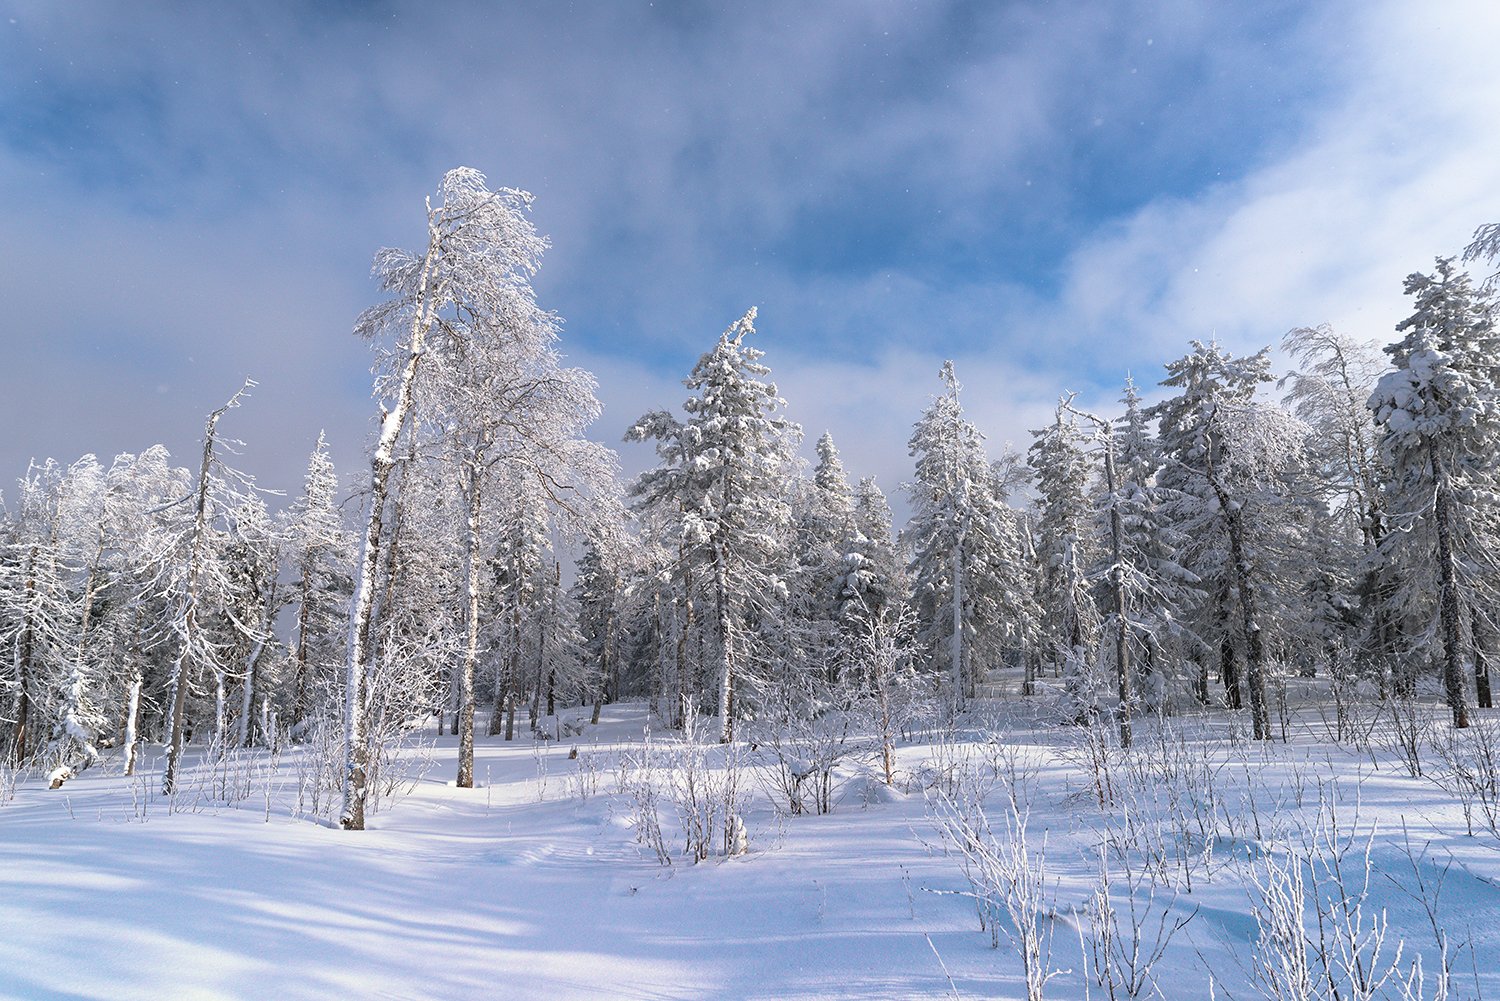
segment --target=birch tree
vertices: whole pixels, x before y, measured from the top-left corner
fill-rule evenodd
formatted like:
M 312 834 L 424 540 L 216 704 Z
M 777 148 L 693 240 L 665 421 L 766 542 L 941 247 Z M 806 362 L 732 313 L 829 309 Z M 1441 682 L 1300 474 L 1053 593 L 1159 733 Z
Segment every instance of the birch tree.
M 530 275 L 535 271 L 545 244 L 524 215 L 531 196 L 513 189 L 489 190 L 481 173 L 467 167 L 447 172 L 438 190 L 438 205 L 427 199 L 425 250 L 415 253 L 386 248 L 377 254 L 373 271 L 390 298 L 361 315 L 354 331 L 373 342 L 392 335 L 395 344 L 381 350 L 376 392 L 382 401 L 379 431 L 372 457 L 367 514 L 353 596 L 345 684 L 345 777 L 340 823 L 346 829 L 363 830 L 367 791 L 365 722 L 367 683 L 373 667 L 371 626 L 380 566 L 391 474 L 398 461 L 396 450 L 411 417 L 424 358 L 463 355 L 469 349 L 470 319 L 489 324 L 518 304 L 523 310 L 531 307 Z M 520 335 L 533 337 L 539 332 L 527 326 Z

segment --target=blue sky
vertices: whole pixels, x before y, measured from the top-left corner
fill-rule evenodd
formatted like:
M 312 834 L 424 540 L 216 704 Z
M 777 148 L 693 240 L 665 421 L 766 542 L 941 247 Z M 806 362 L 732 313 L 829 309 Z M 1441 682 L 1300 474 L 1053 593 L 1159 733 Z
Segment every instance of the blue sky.
M 855 474 L 877 473 L 889 493 L 906 473 L 905 439 L 946 357 L 956 358 L 974 416 L 996 442 L 1025 439 L 1064 389 L 1107 407 L 1128 369 L 1147 385 L 1190 338 L 1216 336 L 1243 351 L 1276 342 L 1289 326 L 1327 322 L 1383 343 L 1402 314 L 1400 278 L 1461 247 L 1476 224 L 1500 218 L 1500 77 L 1492 69 L 1500 18 L 1489 3 L 1057 2 L 645 3 L 0 4 L 0 332 L 9 362 L 0 373 L 10 432 L 0 443 L 0 476 L 23 471 L 28 457 L 140 449 L 158 440 L 188 456 L 205 413 L 251 374 L 262 386 L 226 429 L 247 441 L 242 461 L 268 484 L 295 489 L 306 452 L 325 427 L 344 471 L 354 472 L 372 419 L 366 351 L 347 331 L 377 293 L 367 273 L 375 249 L 422 239 L 421 200 L 447 168 L 464 163 L 537 195 L 535 221 L 555 243 L 537 283 L 543 302 L 566 318 L 565 351 L 597 374 L 607 410 L 597 434 L 610 442 L 645 408 L 679 403 L 690 364 L 749 304 L 760 307 L 760 345 L 809 441 L 831 428 Z M 649 461 L 649 452 L 625 453 L 627 469 Z

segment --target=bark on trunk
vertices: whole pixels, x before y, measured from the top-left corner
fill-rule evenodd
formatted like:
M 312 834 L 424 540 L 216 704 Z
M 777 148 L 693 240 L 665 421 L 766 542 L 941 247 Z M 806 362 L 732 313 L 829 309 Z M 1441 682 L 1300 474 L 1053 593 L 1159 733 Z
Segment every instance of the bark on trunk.
M 27 758 L 27 743 L 29 735 L 31 674 L 35 652 L 35 615 L 36 592 L 35 565 L 40 550 L 34 545 L 29 552 L 26 584 L 26 614 L 17 654 L 17 668 L 18 684 L 16 721 L 13 732 L 12 753 L 14 762 L 19 765 Z
M 734 667 L 732 627 L 728 597 L 727 570 L 721 545 L 715 547 L 715 572 L 716 608 L 720 648 L 719 708 L 720 726 L 720 742 L 727 744 L 733 740 L 734 728 Z
M 129 686 L 122 743 L 124 751 L 124 776 L 130 776 L 134 774 L 137 757 L 138 741 L 138 724 L 140 701 L 143 679 L 138 671 L 133 677 Z
M 394 452 L 412 406 L 415 378 L 424 349 L 425 338 L 430 321 L 428 288 L 439 249 L 438 231 L 429 220 L 429 245 L 422 269 L 406 362 L 402 370 L 394 408 L 383 416 L 381 433 L 371 464 L 371 499 L 354 596 L 351 606 L 349 653 L 346 665 L 344 737 L 345 755 L 341 825 L 345 830 L 364 830 L 367 797 L 367 753 L 364 720 L 367 678 L 371 667 L 371 622 L 381 549 L 384 508 L 388 497 L 390 473 L 395 464 Z
M 963 615 L 964 593 L 963 557 L 964 535 L 960 532 L 951 554 L 952 598 L 951 608 L 950 663 L 951 681 L 953 688 L 953 709 L 956 713 L 964 707 L 964 672 Z
M 259 663 L 268 644 L 276 613 L 277 583 L 273 575 L 269 585 L 261 626 L 262 632 L 246 660 L 241 705 L 241 710 L 236 737 L 237 746 L 246 747 L 255 742 L 252 722 L 255 704 L 255 697 L 260 687 L 258 671 Z M 263 736 L 267 736 L 262 728 Z
M 1238 506 L 1226 506 L 1230 552 L 1241 613 L 1247 651 L 1247 685 L 1252 716 L 1252 727 L 1255 739 L 1270 740 L 1273 736 L 1266 693 L 1267 687 L 1267 669 L 1262 632 L 1259 625 L 1250 567 L 1244 545 L 1243 514 Z M 1227 503 L 1227 493 L 1220 490 L 1221 505 Z
M 468 503 L 465 555 L 466 639 L 464 655 L 459 678 L 459 698 L 458 725 L 459 745 L 457 787 L 473 788 L 474 726 L 475 704 L 474 684 L 478 649 L 480 598 L 482 489 L 482 456 L 487 443 L 482 440 L 475 454 L 464 465 L 464 487 Z
M 1473 616 L 1471 628 L 1475 669 L 1476 701 L 1479 708 L 1493 708 L 1492 696 L 1488 662 L 1488 639 L 1491 633 L 1482 621 L 1482 613 L 1476 612 Z
M 207 421 L 198 484 L 194 526 L 190 548 L 187 586 L 181 620 L 178 625 L 181 644 L 173 665 L 165 765 L 163 779 L 163 795 L 170 795 L 175 791 L 184 737 L 185 708 L 190 678 L 192 652 L 197 640 L 198 627 L 197 616 L 198 595 L 208 519 L 208 495 L 217 423 L 228 408 L 228 404 L 211 413 Z
M 1444 681 L 1448 703 L 1455 728 L 1469 727 L 1469 717 L 1463 682 L 1460 619 L 1461 612 L 1451 538 L 1452 526 L 1449 491 L 1444 469 L 1435 449 L 1429 445 L 1429 455 L 1436 488 L 1434 511 L 1437 535 L 1439 574 L 1439 604 L 1440 626 L 1444 643 Z

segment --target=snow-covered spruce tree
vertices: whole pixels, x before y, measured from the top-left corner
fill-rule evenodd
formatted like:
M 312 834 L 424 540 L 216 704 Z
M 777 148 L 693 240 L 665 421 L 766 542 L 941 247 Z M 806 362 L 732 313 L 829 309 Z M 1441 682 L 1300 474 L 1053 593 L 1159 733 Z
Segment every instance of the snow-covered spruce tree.
M 644 415 L 628 432 L 627 441 L 657 440 L 661 465 L 643 474 L 631 488 L 638 508 L 653 511 L 667 523 L 675 520 L 687 613 L 693 611 L 692 592 L 700 590 L 711 622 L 720 740 L 733 739 L 738 664 L 744 661 L 756 632 L 756 620 L 785 595 L 783 544 L 791 511 L 785 496 L 801 429 L 778 413 L 784 406 L 773 384 L 763 380 L 770 370 L 759 362 L 762 353 L 745 342 L 754 332 L 754 307 L 722 334 L 714 348 L 701 358 L 684 384 L 696 394 L 684 402 L 685 421 L 661 410 Z
M 439 204 L 427 203 L 427 246 L 420 254 L 388 249 L 377 254 L 375 272 L 391 298 L 362 314 L 355 332 L 373 340 L 394 334 L 394 345 L 383 352 L 376 393 L 387 402 L 372 460 L 369 507 L 354 591 L 345 687 L 346 778 L 341 823 L 346 829 L 362 829 L 366 792 L 363 690 L 373 666 L 371 627 L 396 450 L 415 410 L 430 407 L 448 419 L 450 455 L 459 464 L 466 508 L 465 588 L 471 613 L 461 678 L 471 682 L 477 633 L 476 605 L 480 578 L 486 477 L 495 464 L 533 477 L 559 507 L 581 517 L 590 507 L 587 484 L 571 479 L 580 473 L 601 474 L 610 468 L 605 451 L 577 436 L 598 411 L 589 378 L 557 365 L 555 320 L 537 306 L 530 282 L 546 245 L 526 215 L 531 195 L 512 189 L 489 190 L 482 174 L 468 167 L 448 171 L 439 187 Z M 465 700 L 460 778 L 472 770 L 472 697 Z
M 841 627 L 841 610 L 844 602 L 845 560 L 855 541 L 853 494 L 832 436 L 826 432 L 815 445 L 818 458 L 812 481 L 798 480 L 792 499 L 794 511 L 790 551 L 791 561 L 788 601 L 781 623 L 785 653 L 772 656 L 785 661 L 794 653 L 804 669 L 815 673 L 829 685 L 837 685 L 844 675 L 851 639 Z
M 918 641 L 927 652 L 933 668 L 946 673 L 949 709 L 960 709 L 1011 629 L 1018 596 L 1008 572 L 1016 557 L 1015 525 L 1003 501 L 998 481 L 983 448 L 983 435 L 965 418 L 959 397 L 960 387 L 951 362 L 945 362 L 940 374 L 945 386 L 915 425 L 908 449 L 916 461 L 915 477 L 906 487 L 915 512 L 902 537 L 912 557 L 908 567 L 918 619 Z
M 1184 630 L 1185 611 L 1199 602 L 1198 577 L 1177 562 L 1187 542 L 1160 510 L 1167 489 L 1156 482 L 1162 463 L 1159 447 L 1145 419 L 1133 380 L 1128 379 L 1120 402 L 1126 406 L 1115 435 L 1117 480 L 1113 494 L 1102 497 L 1101 514 L 1106 518 L 1118 517 L 1123 540 L 1118 560 L 1110 553 L 1111 566 L 1100 570 L 1106 576 L 1118 571 L 1129 625 L 1130 661 L 1139 667 L 1133 672 L 1137 696 L 1149 710 L 1163 711 L 1171 704 L 1173 665 L 1186 648 L 1197 641 Z
M 1381 430 L 1380 451 L 1391 472 L 1391 517 L 1394 529 L 1381 540 L 1380 549 L 1400 567 L 1401 578 L 1393 598 L 1399 615 L 1427 620 L 1418 641 L 1436 635 L 1442 645 L 1442 674 L 1454 727 L 1466 727 L 1470 721 L 1462 674 L 1471 654 L 1464 641 L 1464 612 L 1487 608 L 1494 594 L 1481 569 L 1489 559 L 1490 540 L 1483 533 L 1492 497 L 1496 447 L 1500 440 L 1500 340 L 1493 318 L 1493 304 L 1449 258 L 1438 258 L 1433 275 L 1412 274 L 1404 285 L 1414 302 L 1414 313 L 1396 327 L 1405 336 L 1387 348 L 1395 369 L 1381 378 L 1368 403 Z M 1491 701 L 1487 674 L 1475 678 L 1482 706 Z
M 844 573 L 841 584 L 841 619 L 847 623 L 878 614 L 887 605 L 893 602 L 905 605 L 909 589 L 895 546 L 892 511 L 886 498 L 872 476 L 861 479 L 854 492 L 853 507 L 854 534 L 844 555 Z
M 1035 439 L 1027 454 L 1037 488 L 1035 534 L 1037 555 L 1041 568 L 1041 605 L 1049 611 L 1046 620 L 1050 651 L 1056 670 L 1064 676 L 1064 716 L 1081 724 L 1098 714 L 1102 692 L 1094 672 L 1100 621 L 1089 572 L 1098 560 L 1099 547 L 1093 533 L 1095 527 L 1088 495 L 1090 475 L 1082 448 L 1081 435 L 1072 414 L 1060 405 L 1051 426 L 1034 432 Z
M 287 513 L 284 529 L 286 562 L 295 575 L 290 585 L 294 625 L 291 633 L 289 675 L 289 723 L 295 736 L 306 730 L 312 718 L 337 705 L 334 693 L 338 665 L 343 661 L 353 542 L 337 507 L 338 481 L 324 435 L 321 431 L 309 461 L 302 494 Z
M 1270 657 L 1262 608 L 1276 572 L 1275 546 L 1284 539 L 1286 522 L 1295 505 L 1285 486 L 1301 466 L 1306 427 L 1281 408 L 1258 403 L 1255 389 L 1270 379 L 1267 351 L 1237 359 L 1214 345 L 1193 341 L 1191 353 L 1167 365 L 1168 377 L 1162 384 L 1179 392 L 1148 409 L 1145 416 L 1157 419 L 1165 464 L 1159 479 L 1173 494 L 1164 508 L 1183 538 L 1191 540 L 1182 562 L 1203 581 L 1212 598 L 1197 618 L 1201 637 L 1217 637 L 1226 689 L 1232 708 L 1239 705 L 1238 657 L 1243 653 L 1255 739 L 1272 738 L 1267 690 Z

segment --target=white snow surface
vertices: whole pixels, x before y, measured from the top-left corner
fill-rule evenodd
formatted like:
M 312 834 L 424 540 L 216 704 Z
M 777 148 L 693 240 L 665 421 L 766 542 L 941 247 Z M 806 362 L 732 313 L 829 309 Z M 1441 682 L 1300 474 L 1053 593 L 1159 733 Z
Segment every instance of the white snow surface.
M 955 754 L 921 741 L 897 749 L 904 782 L 889 790 L 869 775 L 850 773 L 833 814 L 778 818 L 759 782 L 746 821 L 751 849 L 745 856 L 663 866 L 635 841 L 630 801 L 617 793 L 612 756 L 641 742 L 644 705 L 606 706 L 604 722 L 562 742 L 478 738 L 475 790 L 455 788 L 455 738 L 438 739 L 433 768 L 410 795 L 373 814 L 366 832 L 345 832 L 289 815 L 290 751 L 275 782 L 231 807 L 147 799 L 160 763 L 146 754 L 142 777 L 122 777 L 117 751 L 56 791 L 31 775 L 0 808 L 0 997 L 21 999 L 438 998 L 828 999 L 1026 997 L 1019 958 L 1004 938 L 991 949 L 956 860 L 945 853 L 916 773 Z M 1408 892 L 1414 870 L 1403 844 L 1426 851 L 1417 864 L 1429 880 L 1447 865 L 1439 911 L 1456 955 L 1454 997 L 1500 996 L 1500 843 L 1482 830 L 1469 837 L 1459 805 L 1432 781 L 1410 777 L 1386 752 L 1340 750 L 1311 727 L 1289 746 L 1229 745 L 1207 720 L 1201 754 L 1229 761 L 1218 775 L 1226 789 L 1256 790 L 1261 836 L 1219 846 L 1217 868 L 1169 905 L 1177 917 L 1197 911 L 1155 969 L 1163 998 L 1207 999 L 1211 974 L 1220 997 L 1257 997 L 1247 977 L 1255 932 L 1246 857 L 1277 850 L 1296 820 L 1316 813 L 1319 788 L 1337 790 L 1344 819 L 1375 834 L 1368 904 L 1430 969 L 1437 958 L 1425 915 Z M 1053 929 L 1051 999 L 1086 997 L 1077 911 L 1092 890 L 1102 816 L 1077 753 L 1078 731 L 1012 722 L 1003 733 L 1038 770 L 1030 794 L 1029 842 L 1046 850 Z M 576 793 L 574 747 L 597 772 L 600 792 L 585 799 Z M 190 747 L 189 770 L 203 753 Z

